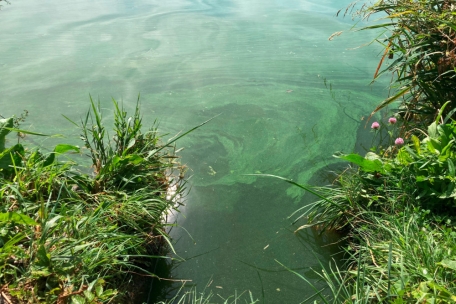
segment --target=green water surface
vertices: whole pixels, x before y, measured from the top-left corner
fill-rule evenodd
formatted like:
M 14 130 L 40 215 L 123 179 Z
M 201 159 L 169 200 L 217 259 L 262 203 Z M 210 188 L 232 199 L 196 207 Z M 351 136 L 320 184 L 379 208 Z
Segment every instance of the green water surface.
M 190 284 L 225 297 L 235 292 L 250 290 L 265 303 L 299 303 L 314 292 L 306 283 L 284 269 L 277 261 L 294 269 L 316 284 L 318 279 L 309 268 L 319 269 L 319 260 L 326 264 L 337 251 L 333 246 L 321 247 L 335 241 L 329 236 L 319 236 L 312 230 L 295 233 L 288 215 L 313 199 L 296 188 L 278 180 L 245 174 L 276 174 L 302 182 L 326 183 L 325 173 L 335 162 L 331 155 L 337 151 L 351 152 L 355 146 L 358 130 L 365 126 L 362 117 L 368 116 L 374 105 L 386 96 L 385 83 L 368 86 L 378 62 L 378 48 L 357 48 L 372 39 L 367 33 L 346 33 L 330 42 L 327 38 L 336 31 L 348 31 L 353 23 L 349 18 L 335 18 L 337 10 L 346 7 L 352 0 L 252 0 L 169 0 L 81 0 L 13 1 L 0 11 L 0 115 L 18 114 L 26 108 L 30 113 L 26 126 L 32 130 L 68 136 L 57 141 L 72 141 L 77 132 L 60 114 L 79 120 L 89 107 L 89 94 L 101 100 L 108 122 L 112 117 L 111 97 L 123 101 L 126 109 L 132 109 L 140 92 L 145 125 L 159 119 L 161 131 L 172 134 L 189 129 L 215 116 L 212 121 L 180 141 L 182 161 L 188 168 L 190 194 L 177 220 L 180 227 L 172 230 L 178 259 L 169 265 L 168 275 L 174 279 L 190 279 Z M 156 294 L 172 294 L 178 283 L 163 285 L 154 282 Z M 54 140 L 48 139 L 41 144 L 51 144 Z

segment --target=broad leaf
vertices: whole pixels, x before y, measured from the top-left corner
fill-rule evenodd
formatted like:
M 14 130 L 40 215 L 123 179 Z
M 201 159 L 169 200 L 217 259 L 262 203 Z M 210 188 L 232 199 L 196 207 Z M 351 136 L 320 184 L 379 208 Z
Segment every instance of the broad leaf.
M 414 135 L 412 135 L 412 140 L 416 151 L 419 156 L 421 153 L 420 145 L 420 141 L 418 137 Z
M 86 302 L 85 298 L 79 295 L 73 295 L 71 298 L 71 303 L 74 304 L 85 304 Z
M 435 149 L 434 145 L 431 140 L 427 140 L 429 141 L 426 141 L 426 144 L 429 151 L 434 154 L 436 153 L 436 149 Z
M 14 212 L 8 212 L 6 213 L 0 213 L 0 222 L 12 222 L 20 224 L 31 225 L 31 226 L 38 225 L 38 223 L 36 222 L 31 218 L 26 215 Z
M 448 165 L 448 172 L 449 176 L 454 177 L 455 177 L 455 167 L 453 161 L 452 162 L 451 158 L 449 158 L 447 159 Z
M 5 138 L 10 132 L 9 128 L 13 127 L 14 122 L 13 118 L 8 118 L 6 119 L 0 119 L 0 152 L 2 152 L 5 148 Z
M 448 268 L 456 271 L 456 261 L 447 259 L 445 259 L 440 262 L 436 264 L 439 265 L 445 268 Z
M 434 121 L 430 126 L 429 124 L 428 131 L 428 136 L 432 139 L 436 139 L 438 138 L 437 125 Z
M 357 154 L 349 154 L 347 155 L 343 155 L 338 157 L 341 158 L 351 162 L 359 166 L 363 171 L 370 172 L 383 172 L 383 165 L 381 161 L 377 159 L 373 160 L 367 159 Z
M 103 292 L 103 286 L 101 284 L 97 284 L 95 287 L 95 291 L 98 297 L 102 296 Z
M 60 144 L 56 146 L 55 145 L 54 151 L 55 153 L 59 153 L 59 154 L 68 152 L 69 151 L 74 151 L 79 153 L 80 152 L 80 148 L 77 146 L 66 144 Z
M 17 144 L 7 149 L 0 153 L 0 169 L 6 169 L 6 170 L 10 169 L 13 165 L 13 161 L 16 166 L 20 165 L 22 160 L 22 157 L 25 153 L 24 147 L 20 144 Z

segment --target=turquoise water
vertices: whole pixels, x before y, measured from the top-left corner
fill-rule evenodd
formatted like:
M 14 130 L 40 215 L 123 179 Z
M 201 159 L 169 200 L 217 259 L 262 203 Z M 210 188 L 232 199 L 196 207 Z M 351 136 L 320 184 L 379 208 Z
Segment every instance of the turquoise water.
M 212 121 L 180 141 L 182 161 L 190 168 L 188 172 L 190 192 L 185 207 L 176 219 L 181 227 L 172 230 L 178 257 L 168 270 L 173 279 L 192 279 L 190 284 L 209 289 L 224 297 L 237 291 L 251 290 L 256 298 L 264 299 L 265 303 L 298 303 L 312 294 L 312 290 L 294 275 L 284 270 L 276 261 L 295 269 L 312 281 L 317 282 L 309 267 L 319 268 L 318 259 L 326 264 L 337 251 L 333 246 L 320 247 L 334 241 L 328 236 L 321 237 L 311 230 L 294 233 L 288 215 L 313 199 L 297 189 L 275 179 L 245 175 L 263 173 L 280 175 L 304 183 L 326 183 L 325 172 L 334 165 L 333 153 L 337 151 L 351 152 L 364 125 L 363 119 L 385 95 L 385 83 L 368 86 L 378 62 L 378 48 L 357 48 L 373 38 L 369 33 L 346 33 L 330 42 L 327 38 L 336 31 L 346 31 L 353 25 L 352 20 L 334 17 L 337 10 L 346 7 L 352 0 L 288 1 L 271 0 L 253 1 L 206 0 L 202 1 L 51 0 L 44 2 L 14 0 L 0 11 L 0 97 L 1 115 L 8 116 L 26 109 L 30 112 L 27 127 L 32 130 L 67 135 L 69 140 L 78 133 L 61 115 L 62 113 L 77 121 L 89 107 L 89 94 L 101 100 L 108 121 L 112 116 L 111 97 L 123 101 L 127 109 L 132 109 L 140 92 L 145 124 L 159 118 L 161 131 L 172 134 L 189 129 L 217 115 Z M 177 283 L 164 286 L 163 293 L 172 293 Z M 52 144 L 49 139 L 42 144 Z

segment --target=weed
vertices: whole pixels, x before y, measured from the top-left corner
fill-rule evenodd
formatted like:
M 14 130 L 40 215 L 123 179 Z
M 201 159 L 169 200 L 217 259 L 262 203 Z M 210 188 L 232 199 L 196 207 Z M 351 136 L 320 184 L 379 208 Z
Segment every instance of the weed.
M 456 84 L 454 80 L 456 73 L 456 32 L 455 1 L 449 0 L 424 1 L 420 0 L 384 0 L 364 4 L 359 10 L 354 11 L 353 17 L 365 21 L 376 16 L 380 17 L 372 25 L 364 26 L 360 30 L 383 30 L 375 40 L 384 50 L 373 78 L 377 78 L 383 74 L 393 73 L 391 85 L 391 95 L 377 106 L 373 113 L 401 99 L 400 113 L 410 124 L 421 126 L 429 124 L 435 117 L 445 102 L 450 101 L 451 105 L 444 114 L 449 114 L 456 102 Z M 359 1 L 355 1 L 345 10 L 345 14 L 351 13 Z
M 124 109 L 114 100 L 114 137 L 108 136 L 99 105 L 91 100 L 91 108 L 79 125 L 72 122 L 80 128 L 85 149 L 66 144 L 57 145 L 51 153 L 43 153 L 38 148 L 28 149 L 20 143 L 6 148 L 5 138 L 12 132 L 29 132 L 18 129 L 19 124 L 25 117 L 19 119 L 9 118 L 0 120 L 0 285 L 4 295 L 25 303 L 129 303 L 136 295 L 128 291 L 134 276 L 156 276 L 150 271 L 156 259 L 166 258 L 164 248 L 171 244 L 166 231 L 168 213 L 179 206 L 177 198 L 184 190 L 179 174 L 173 174 L 181 168 L 177 160 L 173 143 L 188 132 L 166 143 L 162 141 L 155 125 L 146 132 L 142 133 L 142 122 L 138 102 L 133 116 L 129 117 Z M 87 151 L 92 163 L 92 174 L 78 170 L 80 164 L 68 157 L 68 152 L 79 153 Z M 176 191 L 171 196 L 168 189 L 172 186 Z

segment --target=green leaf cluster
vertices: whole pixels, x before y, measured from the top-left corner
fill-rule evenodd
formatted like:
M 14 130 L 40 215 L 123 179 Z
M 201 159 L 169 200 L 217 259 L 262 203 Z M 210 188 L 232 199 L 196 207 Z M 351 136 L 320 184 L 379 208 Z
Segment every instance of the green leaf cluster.
M 420 140 L 416 135 L 411 135 L 411 143 L 397 149 L 396 153 L 393 157 L 387 156 L 381 157 L 371 152 L 364 157 L 357 154 L 342 155 L 338 157 L 357 165 L 361 171 L 360 176 L 366 181 L 371 181 L 377 189 L 381 189 L 384 181 L 396 183 L 395 187 L 408 189 L 408 194 L 412 196 L 414 200 L 419 201 L 423 208 L 442 212 L 455 209 L 456 185 L 455 167 L 456 157 L 456 124 L 455 121 L 438 125 L 435 121 L 428 127 L 426 136 Z

